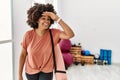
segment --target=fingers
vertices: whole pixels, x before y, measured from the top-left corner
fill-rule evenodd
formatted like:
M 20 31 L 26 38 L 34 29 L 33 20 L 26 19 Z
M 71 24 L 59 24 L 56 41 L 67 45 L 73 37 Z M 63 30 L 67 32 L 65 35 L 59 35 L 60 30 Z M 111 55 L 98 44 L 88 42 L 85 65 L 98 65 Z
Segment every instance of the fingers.
M 46 15 L 51 17 L 52 16 L 52 12 L 43 12 L 42 16 L 43 15 Z
M 42 13 L 44 14 L 41 15 L 49 16 L 51 19 L 56 20 L 57 20 L 58 16 L 52 12 L 46 12 L 48 11 Z

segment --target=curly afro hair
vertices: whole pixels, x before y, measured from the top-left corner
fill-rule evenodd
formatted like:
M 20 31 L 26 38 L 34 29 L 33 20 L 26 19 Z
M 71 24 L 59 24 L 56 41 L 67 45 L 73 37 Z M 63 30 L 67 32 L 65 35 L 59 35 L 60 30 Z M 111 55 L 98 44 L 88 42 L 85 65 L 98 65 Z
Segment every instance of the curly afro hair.
M 27 12 L 28 16 L 27 15 L 28 19 L 27 21 L 28 25 L 31 25 L 29 26 L 35 29 L 39 28 L 38 27 L 38 23 L 37 22 L 40 17 L 42 17 L 42 13 L 46 11 L 55 13 L 56 15 L 56 11 L 54 9 L 53 5 L 48 3 L 46 4 L 44 4 L 34 3 L 34 7 L 33 5 Z M 55 21 L 51 19 L 50 22 L 50 24 L 53 24 L 54 22 Z

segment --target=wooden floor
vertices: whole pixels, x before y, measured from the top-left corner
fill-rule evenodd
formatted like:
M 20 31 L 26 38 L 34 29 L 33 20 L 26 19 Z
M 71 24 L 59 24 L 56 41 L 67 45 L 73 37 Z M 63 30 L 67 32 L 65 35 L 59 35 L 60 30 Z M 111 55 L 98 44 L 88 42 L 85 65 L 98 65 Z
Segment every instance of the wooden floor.
M 68 68 L 67 72 L 68 80 L 120 80 L 120 64 L 105 65 L 87 65 L 81 66 L 81 64 L 77 65 L 74 65 L 74 64 Z

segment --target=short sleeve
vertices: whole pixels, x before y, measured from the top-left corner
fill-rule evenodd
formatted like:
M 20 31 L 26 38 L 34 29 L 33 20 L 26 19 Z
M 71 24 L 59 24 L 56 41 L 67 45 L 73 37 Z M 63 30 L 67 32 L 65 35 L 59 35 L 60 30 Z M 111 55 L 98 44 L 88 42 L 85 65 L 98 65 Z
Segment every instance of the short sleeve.
M 21 46 L 25 49 L 27 49 L 27 47 L 29 43 L 30 39 L 29 41 L 29 32 L 26 32 L 23 37 L 23 39 L 21 43 Z
M 59 43 L 60 39 L 60 36 L 61 30 L 57 29 L 52 29 L 52 33 L 54 40 L 55 44 Z

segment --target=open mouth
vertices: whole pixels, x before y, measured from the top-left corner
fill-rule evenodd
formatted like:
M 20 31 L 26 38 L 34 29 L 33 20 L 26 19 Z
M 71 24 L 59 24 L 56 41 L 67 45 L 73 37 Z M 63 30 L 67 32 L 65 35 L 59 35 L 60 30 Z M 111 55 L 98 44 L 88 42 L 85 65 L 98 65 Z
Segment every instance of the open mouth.
M 43 23 L 43 26 L 48 27 L 50 25 L 47 23 Z

